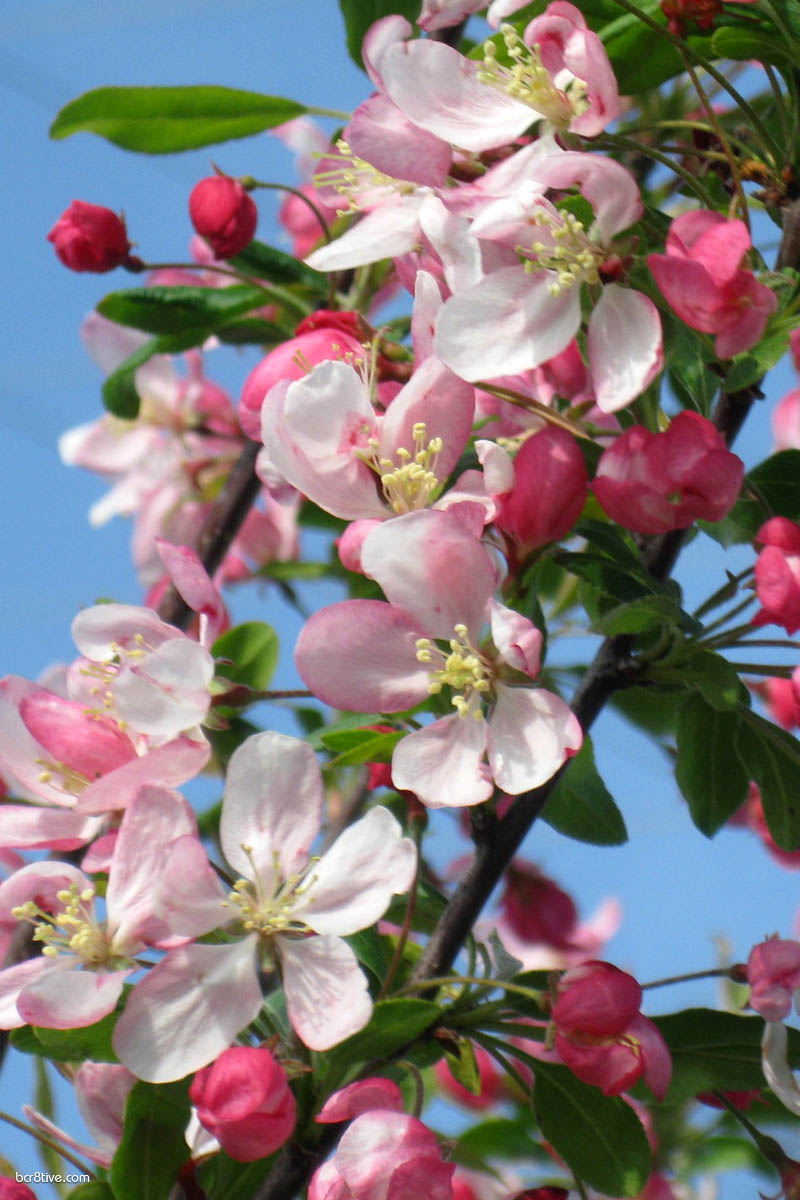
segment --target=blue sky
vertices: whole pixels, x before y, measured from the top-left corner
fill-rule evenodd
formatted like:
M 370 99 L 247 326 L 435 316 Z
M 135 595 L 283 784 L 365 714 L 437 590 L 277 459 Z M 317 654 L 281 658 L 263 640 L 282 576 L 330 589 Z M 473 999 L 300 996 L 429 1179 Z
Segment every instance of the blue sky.
M 328 108 L 351 109 L 368 94 L 368 82 L 345 55 L 338 5 L 332 0 L 176 0 L 100 5 L 94 0 L 4 0 L 4 42 L 0 52 L 6 186 L 3 203 L 5 315 L 0 327 L 0 422 L 4 434 L 3 547 L 0 600 L 4 628 L 0 670 L 34 677 L 52 662 L 73 656 L 69 625 L 78 609 L 103 596 L 136 603 L 141 594 L 128 558 L 129 528 L 119 520 L 93 531 L 85 514 L 102 489 L 100 481 L 59 463 L 56 440 L 64 429 L 100 414 L 99 373 L 84 353 L 77 334 L 81 318 L 107 290 L 132 283 L 122 273 L 106 278 L 74 275 L 60 266 L 44 236 L 62 211 L 76 197 L 124 211 L 139 253 L 151 260 L 181 256 L 191 235 L 186 202 L 193 183 L 208 173 L 211 158 L 229 173 L 292 181 L 291 154 L 267 135 L 209 150 L 158 159 L 129 154 L 89 135 L 49 142 L 46 128 L 61 105 L 89 88 L 110 84 L 219 83 L 282 95 Z M 627 820 L 631 840 L 624 848 L 598 849 L 567 841 L 545 826 L 537 827 L 525 848 L 528 855 L 573 893 L 584 916 L 605 896 L 618 895 L 624 906 L 624 924 L 608 950 L 608 958 L 645 980 L 714 965 L 716 936 L 727 935 L 737 959 L 770 932 L 791 936 L 800 890 L 796 876 L 773 865 L 757 842 L 741 832 L 724 832 L 710 843 L 693 828 L 664 758 L 618 718 L 604 714 L 594 732 L 598 763 Z M 237 619 L 257 617 L 276 623 L 285 641 L 279 677 L 289 686 L 297 684 L 290 656 L 295 626 L 269 589 L 236 594 L 232 606 Z M 724 559 L 717 547 L 699 538 L 682 557 L 678 574 L 691 598 L 700 599 L 721 583 Z M 776 373 L 738 450 L 750 466 L 769 453 L 768 411 L 793 382 L 788 368 Z M 650 1013 L 716 1001 L 713 986 L 698 984 L 648 994 Z M 13 1057 L 0 1080 L 0 1107 L 14 1114 L 30 1096 L 26 1064 Z M 223 350 L 209 359 L 208 373 L 236 396 L 253 358 Z M 28 1141 L 0 1124 L 0 1152 L 28 1171 L 41 1165 Z M 752 1196 L 753 1184 L 731 1175 L 723 1180 L 721 1200 Z M 260 236 L 269 238 L 276 201 L 259 192 Z M 442 835 L 435 851 L 441 862 L 466 848 Z M 800 1142 L 786 1148 L 800 1158 Z

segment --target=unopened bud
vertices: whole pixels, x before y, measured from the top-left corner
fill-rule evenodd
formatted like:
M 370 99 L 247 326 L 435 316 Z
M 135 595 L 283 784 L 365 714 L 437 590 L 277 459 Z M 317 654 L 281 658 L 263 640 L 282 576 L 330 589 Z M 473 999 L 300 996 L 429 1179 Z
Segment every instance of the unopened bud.
M 106 273 L 125 263 L 128 257 L 130 246 L 124 220 L 108 208 L 76 200 L 62 215 L 46 237 L 53 243 L 58 259 L 70 269 L 79 272 Z
M 218 258 L 230 258 L 244 249 L 252 240 L 257 226 L 258 214 L 254 201 L 239 181 L 223 175 L 216 175 L 202 180 L 194 187 L 189 200 L 189 210 L 192 223 L 195 229 L 208 243 Z

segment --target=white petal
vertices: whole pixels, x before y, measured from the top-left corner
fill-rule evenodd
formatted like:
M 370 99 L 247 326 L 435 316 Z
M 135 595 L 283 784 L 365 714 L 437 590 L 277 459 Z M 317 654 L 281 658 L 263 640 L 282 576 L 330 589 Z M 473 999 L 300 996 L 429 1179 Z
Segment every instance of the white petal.
M 513 688 L 498 684 L 496 688 L 496 705 L 489 724 L 488 753 L 494 779 L 503 791 L 515 795 L 539 786 L 550 779 L 570 754 L 578 750 L 582 742 L 582 734 L 579 722 L 564 701 L 543 689 Z
M 784 1106 L 795 1114 L 800 1116 L 800 1090 L 787 1061 L 787 1053 L 788 1035 L 786 1027 L 782 1022 L 769 1022 L 765 1023 L 765 1029 L 762 1041 L 762 1065 L 765 1078 L 769 1087 Z
M 591 313 L 588 331 L 588 351 L 592 380 L 598 406 L 604 413 L 613 413 L 628 405 L 647 387 L 663 367 L 662 333 L 659 315 L 655 305 L 640 292 L 611 284 L 604 287 L 601 298 Z
M 315 270 L 325 272 L 347 269 L 402 255 L 414 249 L 420 240 L 419 209 L 425 194 L 421 192 L 408 196 L 395 195 L 365 216 L 336 240 L 315 250 L 305 261 Z
M 180 1079 L 215 1059 L 257 1015 L 262 999 L 255 968 L 256 937 L 252 936 L 238 943 L 221 946 L 193 944 L 171 952 L 133 990 L 114 1031 L 113 1045 L 120 1061 L 139 1078 L 156 1084 Z
M 372 1006 L 365 977 L 351 948 L 338 937 L 327 935 L 296 940 L 280 937 L 279 942 L 288 1014 L 292 1025 L 304 1043 L 313 1050 L 326 1050 L 363 1028 L 371 1018 Z
M 398 789 L 411 791 L 429 808 L 469 806 L 483 802 L 491 796 L 493 789 L 483 758 L 486 747 L 487 730 L 485 721 L 470 714 L 462 718 L 457 715 L 446 717 L 404 738 L 395 749 L 392 762 L 392 779 Z
M 376 807 L 346 830 L 314 867 L 313 876 L 303 900 L 293 911 L 293 915 L 303 920 L 318 933 L 351 934 L 372 924 L 384 914 L 393 894 L 406 892 L 412 884 L 418 855 L 412 839 L 402 837 L 400 824 L 386 808 Z

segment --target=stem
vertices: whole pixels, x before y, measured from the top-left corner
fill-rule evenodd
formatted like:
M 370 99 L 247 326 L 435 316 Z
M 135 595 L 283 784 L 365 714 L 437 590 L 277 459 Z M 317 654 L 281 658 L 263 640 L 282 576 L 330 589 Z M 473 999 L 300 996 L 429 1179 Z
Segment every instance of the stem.
M 397 944 L 383 983 L 377 997 L 377 1001 L 385 998 L 390 989 L 400 964 L 406 944 L 410 935 L 416 904 L 417 891 L 420 877 L 421 861 L 419 838 L 417 838 L 417 859 L 414 877 L 409 893 L 403 922 Z
M 714 202 L 710 194 L 697 177 L 666 154 L 652 146 L 647 145 L 632 137 L 628 137 L 623 134 L 616 133 L 593 139 L 593 144 L 600 148 L 616 148 L 633 150 L 638 154 L 647 156 L 667 167 L 671 172 L 679 177 L 687 186 L 691 188 L 707 208 L 714 208 Z
M 534 413 L 549 423 L 560 427 L 568 431 L 577 437 L 586 440 L 593 440 L 589 434 L 581 427 L 566 417 L 535 399 L 511 388 L 489 383 L 485 381 L 478 381 L 472 386 Z
M 300 189 L 287 185 L 257 180 L 253 180 L 252 186 L 257 189 L 283 191 L 292 194 L 303 202 L 311 211 L 321 227 L 326 243 L 330 243 L 333 239 L 327 222 L 319 207 L 306 195 Z
M 698 619 L 728 599 L 732 588 L 738 591 L 738 585 L 754 570 L 751 566 L 736 575 L 729 575 L 728 582 L 717 590 L 693 612 L 692 616 Z
M 86 1175 L 92 1180 L 96 1179 L 94 1173 L 79 1159 L 60 1144 L 32 1126 L 0 1110 L 0 1119 L 20 1130 L 27 1133 L 42 1144 L 47 1146 L 57 1152 L 60 1157 L 74 1165 L 82 1174 Z
M 744 193 L 738 164 L 716 113 L 685 50 L 681 50 L 682 61 L 718 139 L 722 146 L 729 165 L 743 221 L 750 233 L 749 211 L 746 197 Z
M 731 977 L 731 967 L 718 967 L 664 978 L 640 984 L 642 990 L 646 990 L 678 983 L 693 981 L 708 978 Z

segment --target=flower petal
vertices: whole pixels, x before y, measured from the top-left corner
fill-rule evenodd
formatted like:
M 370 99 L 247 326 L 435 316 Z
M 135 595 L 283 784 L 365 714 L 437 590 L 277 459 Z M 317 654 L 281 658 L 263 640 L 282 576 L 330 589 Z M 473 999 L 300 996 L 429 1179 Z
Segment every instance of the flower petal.
M 397 789 L 411 791 L 429 808 L 470 806 L 483 802 L 491 796 L 493 789 L 483 758 L 486 747 L 487 728 L 483 718 L 476 719 L 469 713 L 464 717 L 457 715 L 445 717 L 405 737 L 395 749 L 392 761 L 392 779 Z
M 340 938 L 332 935 L 326 935 L 294 940 L 284 937 L 279 938 L 283 978 L 289 1018 L 293 1027 L 304 1043 L 313 1050 L 326 1050 L 363 1028 L 371 1018 L 372 1006 L 366 979 L 350 946 Z
M 539 786 L 551 778 L 568 757 L 579 749 L 582 743 L 582 731 L 577 719 L 562 699 L 542 689 L 512 688 L 498 683 L 496 687 L 496 705 L 489 724 L 488 753 L 494 779 L 503 791 L 515 795 Z

